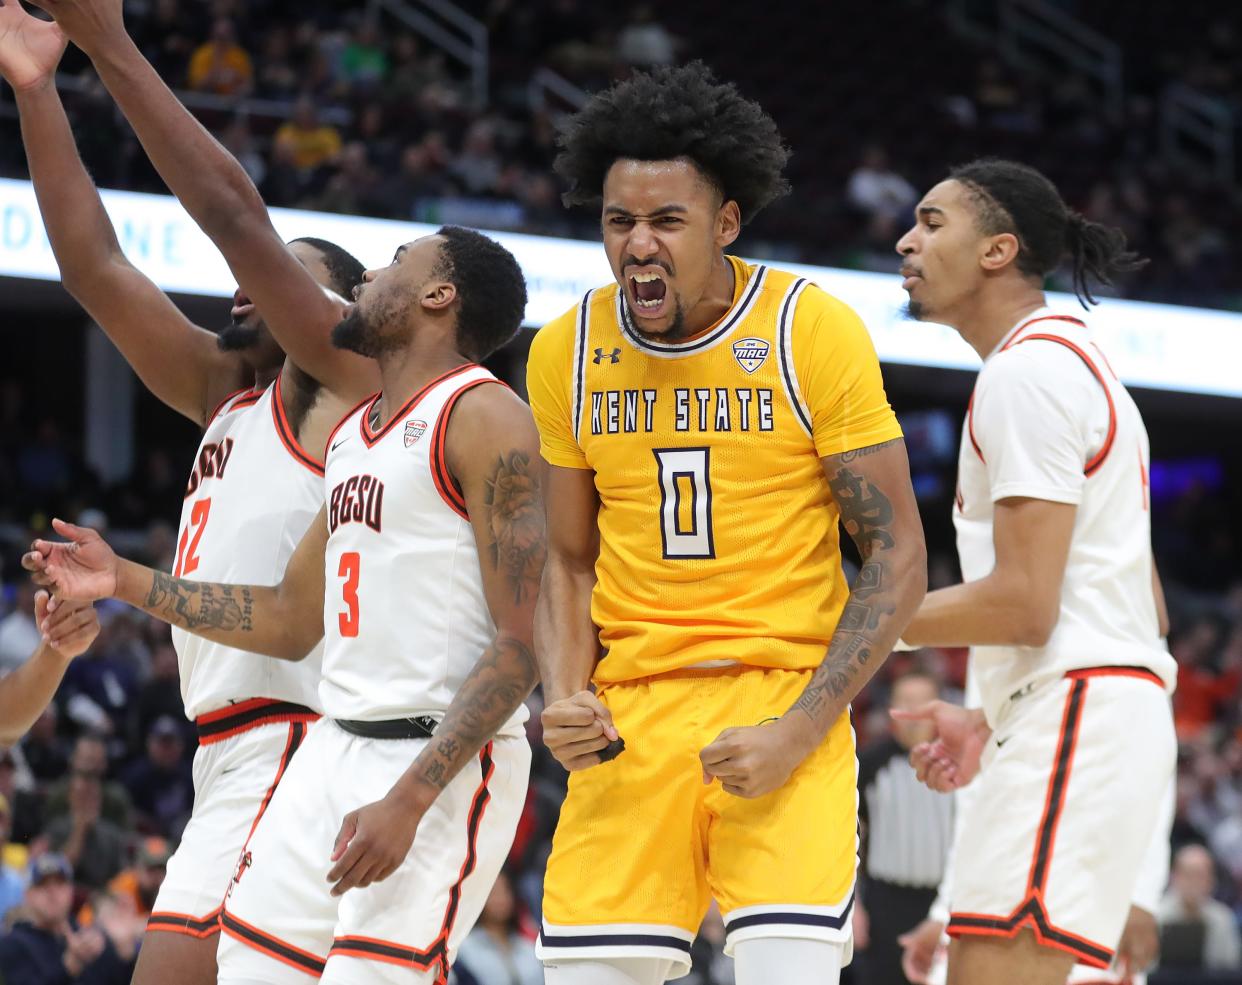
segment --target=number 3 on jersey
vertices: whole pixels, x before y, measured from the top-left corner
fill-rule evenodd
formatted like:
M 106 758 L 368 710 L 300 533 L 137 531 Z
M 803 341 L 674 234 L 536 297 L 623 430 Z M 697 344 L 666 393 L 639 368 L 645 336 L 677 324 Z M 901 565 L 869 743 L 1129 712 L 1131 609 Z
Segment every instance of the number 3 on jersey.
M 343 637 L 357 637 L 359 632 L 359 602 L 357 592 L 360 574 L 360 556 L 358 552 L 346 552 L 341 555 L 337 575 L 345 579 L 342 588 L 342 598 L 347 608 L 338 615 L 339 634 Z
M 657 461 L 660 492 L 661 533 L 664 559 L 715 558 L 710 477 L 710 449 L 706 447 L 652 449 Z
M 205 498 L 194 503 L 191 512 L 189 524 L 182 532 L 179 542 L 177 557 L 172 576 L 179 578 L 190 575 L 199 565 L 198 548 L 210 513 L 211 499 Z

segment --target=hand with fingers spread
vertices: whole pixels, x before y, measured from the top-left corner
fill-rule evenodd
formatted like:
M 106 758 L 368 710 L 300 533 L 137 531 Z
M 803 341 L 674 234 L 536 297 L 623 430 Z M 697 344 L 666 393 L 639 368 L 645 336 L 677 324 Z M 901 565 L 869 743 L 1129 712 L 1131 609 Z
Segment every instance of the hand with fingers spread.
M 935 730 L 935 737 L 911 749 L 910 760 L 918 779 L 930 788 L 939 792 L 950 792 L 968 784 L 979 771 L 982 753 L 991 734 L 981 710 L 964 708 L 938 699 L 914 710 L 890 709 L 890 714 L 897 720 L 930 722 Z
M 926 985 L 944 929 L 944 923 L 928 918 L 909 931 L 897 937 L 897 941 L 902 949 L 902 970 L 907 980 L 915 985 Z
M 52 16 L 71 41 L 94 59 L 107 45 L 129 39 L 124 26 L 122 0 L 31 0 L 32 4 L 42 9 Z
M 52 611 L 48 611 L 51 597 L 47 591 L 41 590 L 35 594 L 35 622 L 41 633 L 43 642 L 67 660 L 81 655 L 92 645 L 100 631 L 100 625 L 93 605 L 89 602 L 63 602 Z
M 66 45 L 66 38 L 59 26 L 52 22 L 40 20 L 24 10 L 19 0 L 0 0 L 0 72 L 13 88 L 19 92 L 38 88 L 51 82 Z
M 348 889 L 365 887 L 389 877 L 409 855 L 419 823 L 431 802 L 413 803 L 407 798 L 397 796 L 394 791 L 382 799 L 351 812 L 345 816 L 334 845 L 331 860 L 334 864 L 327 877 L 332 884 L 332 896 L 342 896 Z
M 48 613 L 56 612 L 63 600 L 90 601 L 113 596 L 117 587 L 118 557 L 96 531 L 53 519 L 52 524 L 56 533 L 66 538 L 68 542 L 55 542 L 39 539 L 33 541 L 30 551 L 22 557 L 22 566 L 31 573 L 36 583 L 53 591 L 54 597 L 47 602 Z
M 541 715 L 544 743 L 558 761 L 570 772 L 595 766 L 609 758 L 604 752 L 610 744 L 619 740 L 619 733 L 613 724 L 610 711 L 593 692 L 583 690 L 547 705 Z
M 719 779 L 725 792 L 747 798 L 760 797 L 781 787 L 809 752 L 806 735 L 796 734 L 793 729 L 795 723 L 785 717 L 766 724 L 724 729 L 715 740 L 700 751 L 704 784 Z

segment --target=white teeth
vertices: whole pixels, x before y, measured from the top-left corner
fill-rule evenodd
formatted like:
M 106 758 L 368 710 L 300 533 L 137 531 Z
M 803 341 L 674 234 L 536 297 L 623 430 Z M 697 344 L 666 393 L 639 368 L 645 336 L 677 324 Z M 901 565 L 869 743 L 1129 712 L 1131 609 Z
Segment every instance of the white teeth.
M 633 275 L 633 280 L 637 283 L 644 283 L 662 280 L 662 278 L 659 274 L 653 273 L 645 273 Z
M 641 308 L 653 308 L 658 306 L 662 303 L 663 299 L 652 300 L 650 301 L 645 301 L 641 299 L 636 299 L 637 305 Z

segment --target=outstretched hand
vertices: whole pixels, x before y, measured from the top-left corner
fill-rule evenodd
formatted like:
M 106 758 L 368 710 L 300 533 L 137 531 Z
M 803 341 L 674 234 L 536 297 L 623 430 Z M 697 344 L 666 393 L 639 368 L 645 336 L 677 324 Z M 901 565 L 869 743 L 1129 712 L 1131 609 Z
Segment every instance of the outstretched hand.
M 71 41 L 93 58 L 108 46 L 128 37 L 124 27 L 122 0 L 30 0 L 33 4 L 51 15 Z
M 33 541 L 30 551 L 22 557 L 22 566 L 33 574 L 33 580 L 42 587 L 51 589 L 54 594 L 47 604 L 47 613 L 54 613 L 63 600 L 83 602 L 110 597 L 116 592 L 117 582 L 118 558 L 98 532 L 54 519 L 52 525 L 57 534 L 67 538 L 67 542 L 55 542 L 39 539 Z
M 991 732 L 981 712 L 975 709 L 967 709 L 942 701 L 933 701 L 919 708 L 910 710 L 891 709 L 890 714 L 897 720 L 930 722 L 935 728 L 935 738 L 911 749 L 910 760 L 919 780 L 932 789 L 941 792 L 950 792 L 968 784 L 979 771 L 982 754 Z
M 36 18 L 24 10 L 19 0 L 0 0 L 0 72 L 16 92 L 37 89 L 51 81 L 66 45 L 65 35 L 57 24 Z
M 35 621 L 44 642 L 66 659 L 77 657 L 88 650 L 100 632 L 100 624 L 92 602 L 64 602 L 56 607 L 55 612 L 49 612 L 51 597 L 46 590 L 39 590 L 35 597 Z

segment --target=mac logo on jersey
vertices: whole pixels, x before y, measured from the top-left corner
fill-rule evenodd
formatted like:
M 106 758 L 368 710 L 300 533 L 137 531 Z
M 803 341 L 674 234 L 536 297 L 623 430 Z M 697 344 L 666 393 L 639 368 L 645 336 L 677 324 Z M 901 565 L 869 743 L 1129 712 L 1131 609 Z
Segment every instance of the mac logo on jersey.
M 405 423 L 404 434 L 404 445 L 408 448 L 413 446 L 423 435 L 428 427 L 427 422 L 420 420 L 410 420 Z
M 735 358 L 741 367 L 749 374 L 755 372 L 765 360 L 769 351 L 769 345 L 767 341 L 751 337 L 737 340 L 732 347 Z

